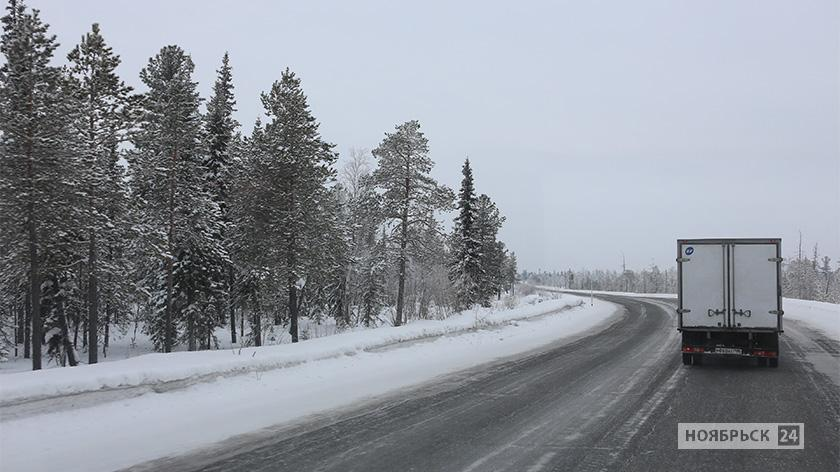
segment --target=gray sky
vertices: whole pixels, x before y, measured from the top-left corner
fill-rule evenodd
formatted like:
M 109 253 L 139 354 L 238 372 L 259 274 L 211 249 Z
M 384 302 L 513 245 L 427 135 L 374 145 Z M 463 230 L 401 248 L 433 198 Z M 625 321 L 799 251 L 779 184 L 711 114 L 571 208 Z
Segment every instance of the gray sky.
M 323 134 L 344 155 L 351 147 L 373 148 L 396 123 L 419 118 L 430 142 L 436 178 L 456 188 L 462 162 L 469 155 L 475 169 L 477 189 L 492 196 L 508 219 L 501 235 L 525 269 L 619 268 L 623 250 L 632 268 L 673 265 L 676 237 L 782 237 L 786 256 L 794 255 L 800 229 L 810 250 L 815 241 L 834 261 L 840 259 L 840 14 L 837 0 L 771 0 L 500 2 L 301 1 L 31 1 L 59 37 L 62 58 L 94 21 L 100 23 L 107 41 L 123 58 L 122 77 L 139 88 L 139 71 L 163 45 L 178 44 L 193 56 L 202 92 L 207 96 L 224 51 L 231 52 L 240 120 L 249 129 L 261 109 L 259 97 L 287 66 L 300 75 Z

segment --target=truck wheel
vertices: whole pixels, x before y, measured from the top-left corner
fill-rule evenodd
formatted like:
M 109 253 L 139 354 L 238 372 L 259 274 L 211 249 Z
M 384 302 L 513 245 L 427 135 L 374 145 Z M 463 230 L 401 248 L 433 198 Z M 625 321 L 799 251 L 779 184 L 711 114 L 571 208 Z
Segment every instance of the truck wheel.
M 766 358 L 761 357 L 757 358 L 758 367 L 764 367 L 768 366 L 768 359 Z
M 778 366 L 779 359 L 777 357 L 775 358 L 770 358 L 768 359 L 769 365 L 769 367 L 773 368 L 777 368 Z
M 683 353 L 682 356 L 682 364 L 685 365 L 691 365 L 691 356 L 692 355 Z
M 703 359 L 702 354 L 696 354 L 692 355 L 692 365 L 697 366 L 699 366 L 703 364 Z

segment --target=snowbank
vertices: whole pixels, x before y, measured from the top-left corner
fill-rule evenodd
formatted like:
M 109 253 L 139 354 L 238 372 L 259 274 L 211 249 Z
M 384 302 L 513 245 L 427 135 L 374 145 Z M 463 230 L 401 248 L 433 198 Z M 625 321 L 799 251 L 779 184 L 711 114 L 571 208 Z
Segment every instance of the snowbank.
M 811 328 L 821 332 L 833 339 L 840 340 L 840 304 L 788 298 L 783 298 L 784 319 L 800 322 Z M 593 294 L 615 295 L 646 298 L 670 299 L 676 300 L 677 294 L 620 292 L 598 291 L 592 291 Z M 570 293 L 580 294 L 589 293 L 588 291 L 568 290 L 555 287 L 543 286 L 537 286 L 538 289 L 551 292 Z
M 402 327 L 387 327 L 348 332 L 293 344 L 211 351 L 146 354 L 128 359 L 99 364 L 39 371 L 20 372 L 3 375 L 0 387 L 0 405 L 8 405 L 24 401 L 106 389 L 125 388 L 179 381 L 193 382 L 212 379 L 220 375 L 235 375 L 250 372 L 270 370 L 337 356 L 348 355 L 391 344 L 461 332 L 479 327 L 499 325 L 514 320 L 537 316 L 576 305 L 582 302 L 581 298 L 570 295 L 555 296 L 550 300 L 535 294 L 522 298 L 516 308 L 500 311 L 480 308 L 441 320 L 419 320 Z
M 785 298 L 783 304 L 786 319 L 790 319 L 799 321 L 812 328 L 822 332 L 829 337 L 835 340 L 840 340 L 840 304 Z
M 258 353 L 249 362 L 265 363 L 266 356 L 277 362 L 321 356 L 326 352 L 347 352 L 355 355 L 334 357 L 269 371 L 201 383 L 160 394 L 147 394 L 84 408 L 76 408 L 3 422 L 0 431 L 3 470 L 53 471 L 58 463 L 64 472 L 93 472 L 119 469 L 157 458 L 179 454 L 239 435 L 300 420 L 311 415 L 376 399 L 380 395 L 432 381 L 436 378 L 491 361 L 518 354 L 563 339 L 569 340 L 605 326 L 618 312 L 615 305 L 599 300 L 592 306 L 571 295 L 564 295 L 559 299 L 495 313 L 480 311 L 438 322 L 419 322 L 397 329 L 386 328 L 322 338 L 291 346 L 285 345 L 248 351 Z M 150 376 L 157 357 L 165 357 L 168 365 L 184 360 L 189 366 L 171 367 L 173 372 L 203 371 L 227 365 L 226 361 L 199 368 L 197 359 L 216 359 L 208 353 L 191 353 L 187 355 L 150 356 L 137 367 Z M 442 333 L 455 333 L 461 334 L 428 339 L 424 342 L 405 343 L 383 351 L 363 351 L 360 347 L 380 345 L 384 342 Z M 91 386 L 102 380 L 76 369 L 54 369 L 55 373 L 77 370 L 75 374 L 90 378 Z M 572 308 L 524 321 L 520 318 L 551 312 L 564 307 Z M 73 441 L 66 438 L 95 437 L 93 441 Z M 492 329 L 471 329 L 490 323 L 497 323 Z M 250 354 L 244 354 L 238 358 L 250 359 Z M 154 371 L 159 376 L 170 371 Z M 118 361 L 108 365 L 115 366 L 124 362 Z M 292 351 L 306 351 L 293 356 Z

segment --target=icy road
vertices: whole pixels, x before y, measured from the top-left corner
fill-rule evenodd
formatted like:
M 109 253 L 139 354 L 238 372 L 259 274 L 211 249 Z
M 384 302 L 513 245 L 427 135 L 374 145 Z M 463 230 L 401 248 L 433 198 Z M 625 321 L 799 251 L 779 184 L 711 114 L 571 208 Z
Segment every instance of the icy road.
M 245 435 L 187 455 L 145 463 L 130 470 L 305 471 L 430 471 L 649 470 L 840 471 L 840 344 L 791 320 L 786 321 L 779 369 L 760 368 L 747 362 L 708 362 L 700 368 L 681 365 L 673 301 L 601 296 L 624 307 L 620 320 L 603 331 L 564 345 L 550 345 L 521 356 L 477 367 L 413 389 L 400 391 L 383 400 L 321 415 L 291 426 L 276 427 Z M 805 450 L 695 451 L 677 450 L 677 426 L 678 422 L 804 422 Z

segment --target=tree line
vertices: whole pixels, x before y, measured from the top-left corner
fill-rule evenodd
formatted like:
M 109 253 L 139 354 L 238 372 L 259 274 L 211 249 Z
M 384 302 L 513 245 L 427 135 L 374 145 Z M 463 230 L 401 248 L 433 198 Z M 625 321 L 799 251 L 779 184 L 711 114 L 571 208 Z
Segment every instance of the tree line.
M 505 219 L 487 194 L 476 195 L 469 160 L 464 165 L 464 180 L 458 195 L 432 178 L 428 141 L 417 120 L 399 124 L 370 152 L 355 149 L 340 169 L 334 145 L 321 136 L 298 76 L 287 68 L 261 97 L 264 114 L 246 134 L 235 118 L 234 72 L 227 52 L 223 55 L 210 98 L 200 97 L 191 56 L 176 44 L 163 47 L 139 73 L 146 91 L 138 94 L 116 74 L 120 58 L 107 44 L 98 23 L 67 54 L 67 66 L 52 64 L 60 46 L 36 11 L 18 0 L 10 0 L 2 20 L 0 92 L 0 358 L 19 345 L 35 370 L 42 368 L 44 351 L 73 366 L 80 362 L 77 352 L 86 352 L 90 364 L 107 355 L 112 330 L 140 321 L 159 352 L 218 348 L 215 329 L 227 326 L 232 342 L 260 346 L 268 328 L 287 326 L 292 342 L 300 340 L 299 318 L 334 319 L 339 327 L 388 323 L 398 326 L 414 318 L 439 317 L 480 304 L 511 290 L 516 278 L 516 259 L 496 237 Z M 457 209 L 453 231 L 446 231 L 440 217 Z
M 644 293 L 677 293 L 677 281 L 676 265 L 663 269 L 654 264 L 642 270 L 573 270 L 545 272 L 522 272 L 522 280 L 537 285 L 547 285 L 582 290 L 590 290 Z M 782 263 L 781 280 L 782 292 L 785 297 L 834 303 L 840 303 L 840 265 L 834 264 L 829 256 L 820 254 L 818 243 L 813 246 L 810 256 L 803 247 L 803 242 L 800 235 L 795 257 L 785 258 Z

